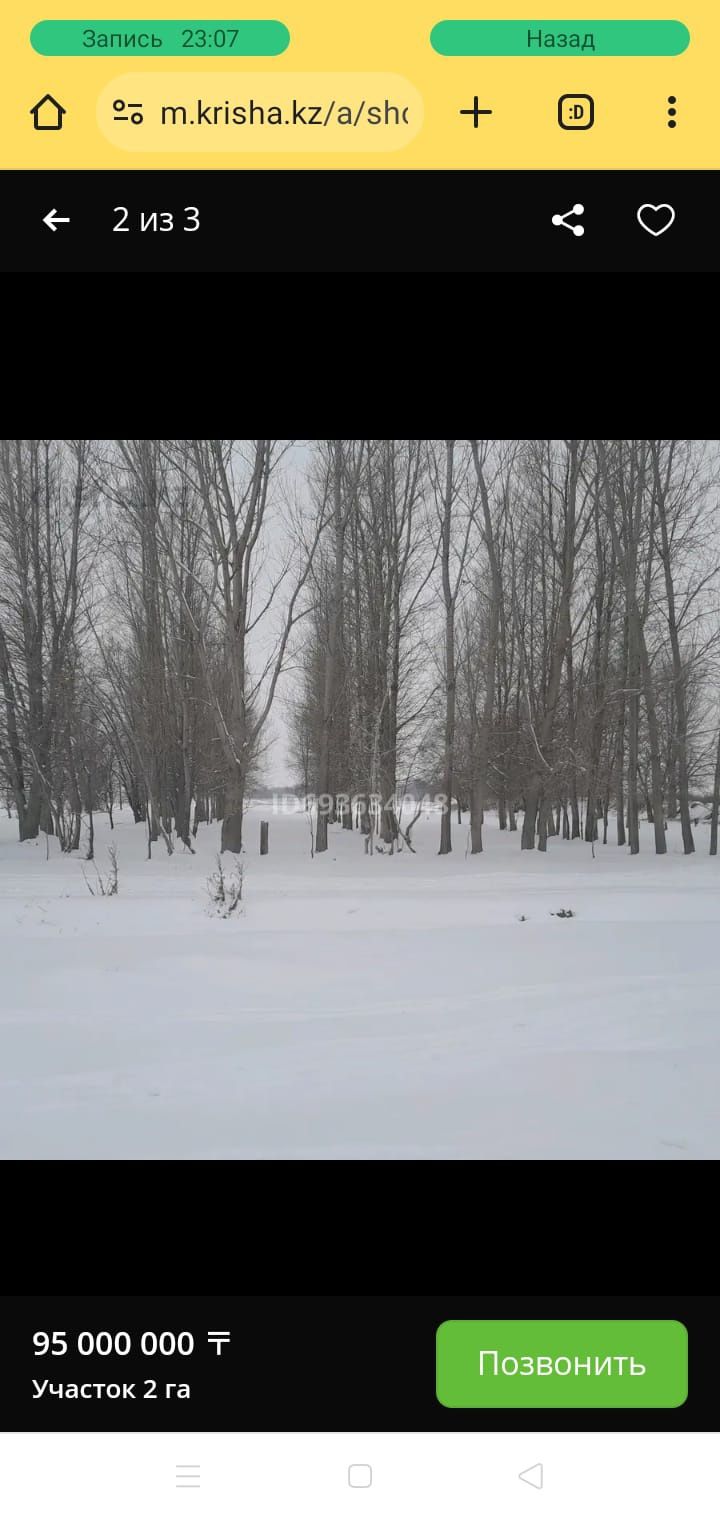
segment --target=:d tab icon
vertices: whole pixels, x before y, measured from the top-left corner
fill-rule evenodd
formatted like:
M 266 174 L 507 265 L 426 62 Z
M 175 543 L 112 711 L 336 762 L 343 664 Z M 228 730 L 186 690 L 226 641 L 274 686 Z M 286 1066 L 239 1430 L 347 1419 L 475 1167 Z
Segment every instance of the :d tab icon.
M 581 94 L 565 94 L 558 99 L 558 120 L 560 127 L 566 130 L 588 130 L 594 125 L 594 100 L 592 96 Z

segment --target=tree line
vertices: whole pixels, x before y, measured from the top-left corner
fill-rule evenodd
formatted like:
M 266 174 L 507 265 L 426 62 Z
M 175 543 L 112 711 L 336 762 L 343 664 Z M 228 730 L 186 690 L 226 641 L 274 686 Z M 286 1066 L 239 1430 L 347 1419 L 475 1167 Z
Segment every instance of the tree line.
M 439 853 L 451 852 L 456 819 L 468 816 L 468 850 L 482 852 L 484 812 L 496 807 L 500 828 L 519 832 L 521 849 L 545 849 L 548 835 L 615 842 L 637 854 L 641 814 L 651 822 L 656 853 L 666 852 L 666 820 L 679 818 L 684 851 L 694 851 L 693 796 L 708 800 L 711 853 L 716 853 L 720 772 L 717 443 L 667 440 L 259 440 L 0 440 L 0 781 L 23 840 L 54 832 L 62 849 L 93 848 L 93 816 L 126 800 L 151 845 L 192 847 L 200 823 L 220 819 L 222 851 L 240 852 L 245 804 L 267 761 L 274 714 L 283 721 L 295 784 L 316 801 L 311 814 L 314 850 L 326 851 L 330 826 L 361 827 L 367 849 L 412 847 L 413 808 L 402 805 L 421 788 L 448 800 L 439 813 Z

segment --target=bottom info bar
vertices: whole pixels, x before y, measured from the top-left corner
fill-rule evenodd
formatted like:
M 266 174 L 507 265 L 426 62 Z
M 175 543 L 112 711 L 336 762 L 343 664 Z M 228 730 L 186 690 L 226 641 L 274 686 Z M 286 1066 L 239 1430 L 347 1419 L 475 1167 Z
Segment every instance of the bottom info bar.
M 716 1434 L 404 1433 L 276 1434 L 17 1434 L 0 1436 L 4 1513 L 14 1520 L 45 1520 L 51 1515 L 83 1520 L 145 1520 L 181 1516 L 286 1520 L 289 1515 L 309 1520 L 399 1520 L 480 1519 L 537 1520 L 541 1513 L 556 1520 L 594 1520 L 652 1514 L 654 1520 L 677 1520 L 680 1515 L 704 1516 L 714 1513 L 720 1438 Z

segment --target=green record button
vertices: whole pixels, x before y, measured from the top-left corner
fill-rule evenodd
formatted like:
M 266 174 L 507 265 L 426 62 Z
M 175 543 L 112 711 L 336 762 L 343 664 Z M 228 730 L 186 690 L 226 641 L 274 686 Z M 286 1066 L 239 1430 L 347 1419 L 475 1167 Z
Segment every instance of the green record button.
M 690 41 L 689 29 L 677 20 L 514 20 L 442 20 L 433 27 L 430 38 L 433 49 L 444 56 L 546 56 L 674 56 L 685 51 Z
M 436 1397 L 447 1408 L 675 1408 L 686 1402 L 688 1391 L 688 1336 L 686 1327 L 677 1320 L 448 1320 L 439 1325 L 436 1336 Z
M 30 36 L 31 45 L 35 51 L 46 56 L 110 56 L 114 55 L 171 56 L 193 59 L 199 55 L 272 56 L 283 53 L 289 45 L 290 33 L 284 24 L 275 20 L 222 19 L 218 20 L 134 20 L 130 19 L 114 20 L 104 18 L 100 20 L 44 20 L 33 26 Z

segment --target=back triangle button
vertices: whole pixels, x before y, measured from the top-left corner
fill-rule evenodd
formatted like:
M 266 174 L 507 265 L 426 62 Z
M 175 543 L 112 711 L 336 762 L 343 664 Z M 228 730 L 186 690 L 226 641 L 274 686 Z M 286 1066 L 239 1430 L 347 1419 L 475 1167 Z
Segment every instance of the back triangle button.
M 518 1475 L 520 1480 L 538 1489 L 543 1489 L 543 1465 L 539 1463 L 527 1469 L 522 1471 Z

